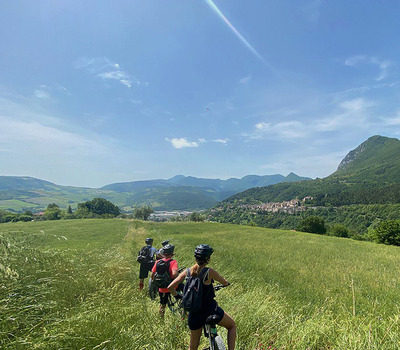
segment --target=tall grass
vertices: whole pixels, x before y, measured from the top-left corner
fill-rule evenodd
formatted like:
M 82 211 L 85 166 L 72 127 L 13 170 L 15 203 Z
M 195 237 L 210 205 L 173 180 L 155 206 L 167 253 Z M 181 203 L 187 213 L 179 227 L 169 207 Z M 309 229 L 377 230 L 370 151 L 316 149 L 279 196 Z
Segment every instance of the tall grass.
M 13 349 L 188 349 L 189 331 L 184 321 L 177 315 L 167 312 L 163 320 L 158 315 L 158 303 L 150 301 L 145 292 L 138 291 L 138 276 L 139 264 L 134 259 L 147 236 L 153 236 L 156 245 L 166 238 L 176 245 L 176 257 L 180 267 L 193 265 L 193 248 L 202 242 L 212 245 L 215 251 L 210 264 L 231 282 L 231 286 L 216 293 L 218 302 L 236 321 L 238 328 L 238 349 L 397 349 L 400 342 L 399 307 L 399 248 L 337 238 L 285 231 L 210 223 L 150 223 L 115 220 L 77 220 L 50 222 L 9 223 L 0 225 L 0 348 Z

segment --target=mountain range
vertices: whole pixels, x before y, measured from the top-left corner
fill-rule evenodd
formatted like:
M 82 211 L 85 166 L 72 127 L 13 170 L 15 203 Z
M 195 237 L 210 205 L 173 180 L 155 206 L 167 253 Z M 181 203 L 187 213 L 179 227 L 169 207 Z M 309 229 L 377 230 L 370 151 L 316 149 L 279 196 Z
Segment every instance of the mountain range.
M 98 189 L 57 185 L 47 181 L 30 177 L 6 176 L 0 176 L 0 209 L 20 212 L 25 210 L 38 211 L 43 210 L 49 203 L 55 203 L 64 209 L 70 205 L 74 209 L 78 203 L 100 197 L 109 200 L 124 210 L 131 211 L 135 206 L 150 205 L 156 210 L 196 210 L 210 208 L 222 200 L 234 194 L 252 187 L 260 187 L 283 182 L 309 180 L 311 179 L 291 173 L 286 177 L 280 174 L 263 176 L 249 175 L 240 179 L 232 178 L 227 180 L 198 178 L 190 176 L 178 175 L 166 180 L 162 179 L 116 183 L 111 184 Z
M 0 209 L 19 211 L 29 210 L 36 211 L 42 210 L 50 203 L 55 203 L 65 209 L 69 204 L 74 209 L 78 203 L 100 197 L 109 200 L 125 211 L 132 211 L 135 206 L 150 205 L 156 210 L 195 210 L 211 208 L 220 202 L 233 204 L 239 201 L 249 203 L 278 202 L 309 197 L 308 204 L 318 206 L 337 206 L 353 204 L 377 204 L 400 203 L 400 140 L 377 135 L 371 137 L 346 155 L 334 173 L 324 178 L 314 180 L 291 173 L 286 177 L 278 174 L 261 176 L 249 175 L 240 179 L 234 178 L 225 180 L 200 178 L 178 175 L 166 180 L 162 179 L 115 183 L 97 189 L 80 187 L 62 186 L 46 181 L 29 177 L 0 176 Z

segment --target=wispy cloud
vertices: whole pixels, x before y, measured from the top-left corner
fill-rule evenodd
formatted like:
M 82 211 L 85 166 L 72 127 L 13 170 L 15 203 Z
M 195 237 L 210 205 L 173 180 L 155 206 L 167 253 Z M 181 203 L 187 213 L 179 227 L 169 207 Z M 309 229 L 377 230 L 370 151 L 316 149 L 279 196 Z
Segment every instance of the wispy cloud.
M 252 77 L 251 76 L 251 75 L 244 77 L 239 80 L 240 84 L 248 84 L 250 81 Z
M 358 67 L 364 64 L 368 64 L 373 65 L 379 68 L 379 75 L 374 79 L 377 81 L 381 81 L 388 77 L 389 69 L 393 64 L 394 63 L 388 60 L 382 60 L 375 57 L 371 57 L 363 55 L 356 55 L 350 57 L 346 59 L 344 63 L 346 66 L 357 67 Z
M 116 71 L 111 71 L 97 74 L 97 76 L 103 79 L 113 79 L 118 81 L 122 84 L 130 88 L 132 86 L 132 82 L 129 77 L 126 73 L 120 70 L 114 70 Z
M 88 58 L 84 57 L 75 61 L 74 64 L 75 68 L 80 69 L 85 69 L 92 74 L 104 80 L 110 79 L 115 80 L 119 82 L 126 87 L 130 88 L 134 85 L 139 86 L 147 86 L 150 84 L 147 82 L 138 80 L 122 69 L 118 63 L 116 63 L 105 57 Z
M 350 100 L 344 101 L 339 104 L 340 107 L 350 112 L 358 112 L 366 109 L 374 105 L 374 102 L 367 100 L 363 98 L 357 98 Z
M 373 90 L 387 88 L 391 88 L 395 87 L 399 85 L 400 81 L 394 81 L 396 82 L 387 83 L 383 83 L 371 85 L 362 86 L 348 89 L 340 91 L 335 92 L 334 94 L 338 94 L 357 93 L 362 93 Z
M 332 112 L 329 116 L 315 121 L 312 125 L 314 130 L 320 132 L 325 132 L 339 130 L 344 128 L 355 127 L 359 129 L 368 126 L 368 117 L 369 115 L 368 110 L 376 104 L 374 102 L 363 98 L 355 98 L 357 99 L 346 100 L 341 102 L 337 105 L 336 110 Z
M 317 133 L 337 131 L 354 127 L 359 129 L 368 127 L 371 114 L 370 109 L 376 105 L 375 102 L 364 98 L 357 98 L 355 99 L 341 100 L 334 105 L 331 111 L 325 114 L 325 116 L 318 115 L 314 118 L 300 119 L 305 114 L 298 112 L 298 118 L 285 121 L 275 122 L 267 112 L 268 120 L 259 121 L 254 125 L 254 129 L 249 133 L 242 134 L 246 139 L 251 140 L 271 139 L 278 140 L 290 140 L 294 141 L 300 139 L 309 137 Z
M 98 152 L 100 147 L 105 152 L 105 148 L 100 146 L 97 142 L 86 138 L 78 134 L 61 130 L 54 127 L 43 125 L 38 122 L 28 122 L 19 120 L 15 120 L 5 117 L 0 117 L 0 123 L 3 126 L 0 131 L 0 143 L 7 144 L 24 144 L 25 146 L 29 144 L 29 149 L 41 150 L 42 152 L 49 153 L 59 152 L 61 148 L 65 151 L 68 149 L 74 149 L 78 149 L 83 152 Z
M 36 98 L 43 99 L 50 99 L 51 97 L 49 93 L 43 90 L 39 89 L 35 89 L 34 91 L 34 95 Z
M 199 143 L 195 141 L 188 141 L 186 137 L 182 138 L 174 138 L 170 139 L 166 138 L 165 140 L 171 143 L 173 147 L 177 149 L 188 148 L 199 147 Z
M 226 144 L 231 140 L 228 139 L 214 139 L 216 140 L 212 140 L 212 142 Z
M 229 142 L 230 142 L 230 140 L 226 138 L 222 139 L 218 139 L 208 140 L 204 138 L 200 138 L 196 141 L 190 141 L 185 137 L 183 138 L 176 138 L 168 139 L 170 138 L 165 138 L 166 141 L 170 142 L 173 147 L 177 149 L 199 147 L 201 143 L 202 144 L 209 143 L 209 142 L 222 144 L 225 145 Z
M 249 135 L 251 139 L 262 139 L 269 136 L 288 139 L 298 138 L 302 138 L 307 136 L 307 129 L 303 123 L 295 120 L 290 120 L 292 121 L 287 121 L 278 123 L 260 122 L 255 125 L 255 129 L 253 133 Z
M 385 117 L 381 118 L 384 124 L 388 126 L 396 126 L 400 125 L 400 111 L 398 111 L 396 115 L 392 117 Z
M 43 160 L 48 155 L 56 155 L 61 158 L 67 154 L 74 154 L 78 160 L 82 155 L 104 154 L 108 154 L 111 146 L 111 140 L 106 141 L 107 146 L 95 135 L 84 135 L 74 131 L 74 125 L 68 126 L 66 122 L 54 116 L 34 112 L 29 104 L 29 100 L 19 103 L 6 98 L 0 98 L 0 131 L 0 145 L 16 152 L 18 149 L 26 151 L 28 149 L 32 152 L 39 152 Z

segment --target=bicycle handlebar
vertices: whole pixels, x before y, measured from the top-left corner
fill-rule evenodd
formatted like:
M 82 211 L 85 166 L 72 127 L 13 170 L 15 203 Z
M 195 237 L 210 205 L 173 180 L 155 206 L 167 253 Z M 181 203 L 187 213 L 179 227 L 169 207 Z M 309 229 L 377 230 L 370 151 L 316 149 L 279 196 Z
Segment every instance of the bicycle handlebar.
M 214 291 L 217 291 L 223 288 L 230 286 L 230 283 L 226 284 L 228 285 L 223 285 L 221 284 L 213 287 Z

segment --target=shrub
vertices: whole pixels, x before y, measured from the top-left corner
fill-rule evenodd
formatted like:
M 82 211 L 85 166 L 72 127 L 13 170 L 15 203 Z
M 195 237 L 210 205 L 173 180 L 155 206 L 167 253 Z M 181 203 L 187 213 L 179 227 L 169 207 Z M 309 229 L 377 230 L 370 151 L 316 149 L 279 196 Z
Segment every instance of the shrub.
M 335 224 L 330 228 L 329 233 L 330 235 L 339 237 L 348 238 L 349 236 L 349 231 L 346 226 L 339 224 Z
M 120 215 L 120 209 L 115 205 L 111 202 L 103 198 L 94 198 L 93 200 L 78 204 L 78 209 L 76 213 L 76 217 L 100 217 L 105 215 L 107 217 L 114 217 Z
M 314 216 L 310 216 L 302 220 L 297 228 L 298 231 L 307 232 L 311 233 L 324 234 L 326 233 L 326 229 L 324 220 L 320 217 Z
M 376 229 L 371 233 L 372 239 L 378 243 L 381 243 L 389 245 L 393 245 L 400 246 L 400 225 L 399 221 L 393 220 L 386 220 L 377 225 Z

